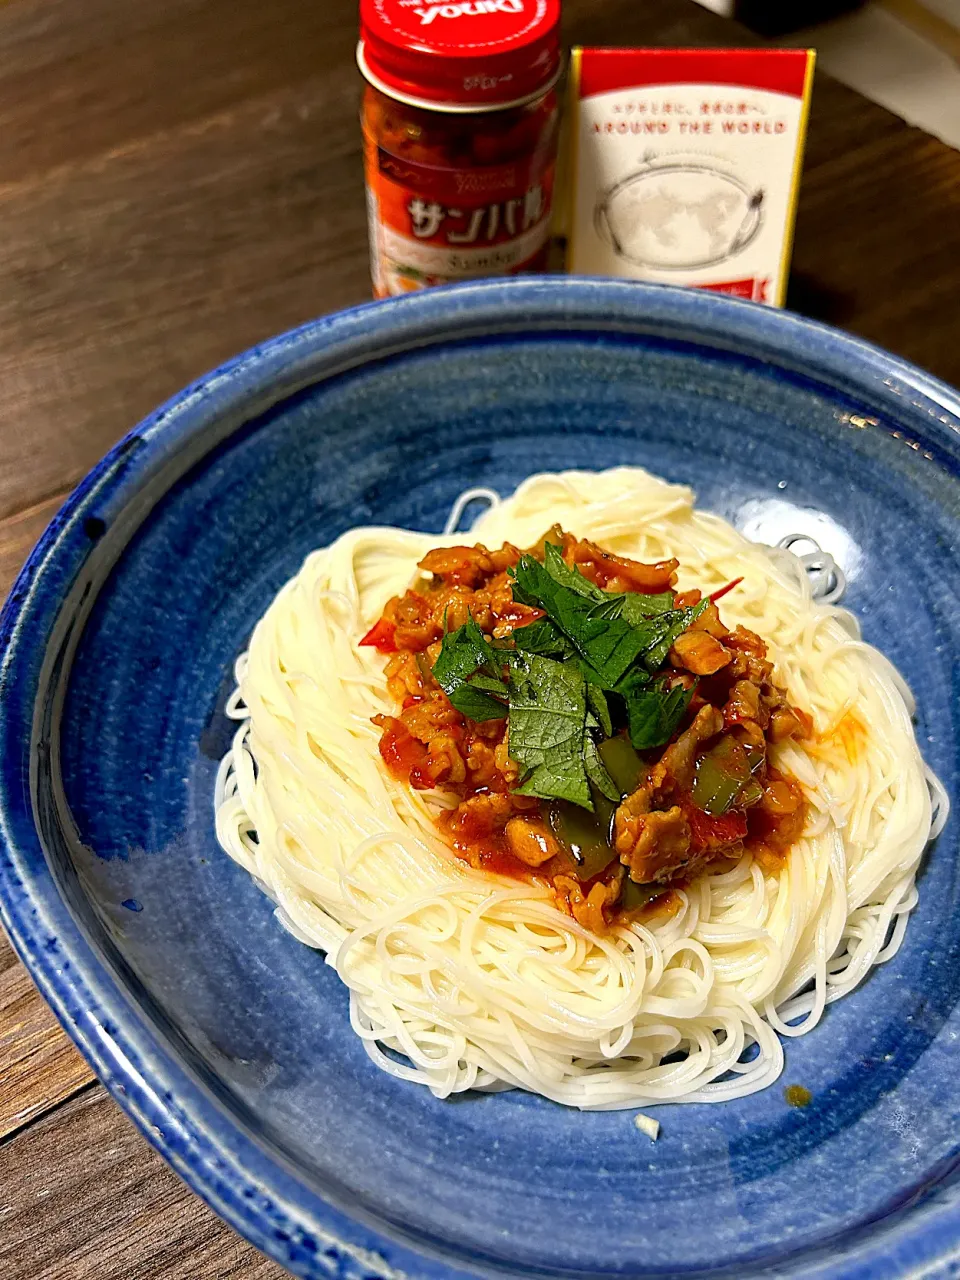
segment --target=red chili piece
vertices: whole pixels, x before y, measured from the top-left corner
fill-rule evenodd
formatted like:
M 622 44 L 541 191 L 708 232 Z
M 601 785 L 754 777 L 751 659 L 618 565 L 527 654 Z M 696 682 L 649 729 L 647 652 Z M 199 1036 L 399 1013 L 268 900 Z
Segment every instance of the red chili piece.
M 381 617 L 359 642 L 359 646 L 374 647 L 382 654 L 397 652 L 398 648 L 395 641 L 396 624 L 388 619 Z
M 744 580 L 742 575 L 711 594 L 707 598 L 714 603 L 730 592 Z

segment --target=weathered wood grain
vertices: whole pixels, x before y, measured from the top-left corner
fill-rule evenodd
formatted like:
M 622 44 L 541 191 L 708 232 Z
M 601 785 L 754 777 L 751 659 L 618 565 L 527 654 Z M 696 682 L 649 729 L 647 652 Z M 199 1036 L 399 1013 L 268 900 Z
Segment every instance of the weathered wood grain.
M 0 1138 L 7 1136 L 68 1097 L 94 1077 L 45 1004 L 0 929 Z M 63 499 L 61 494 L 0 523 L 0 599 L 7 593 L 24 559 Z
M 5 599 L 13 583 L 34 545 L 62 503 L 66 494 L 60 493 L 0 521 L 0 601 Z
M 6 1280 L 281 1280 L 287 1273 L 239 1238 L 192 1194 L 139 1136 L 98 1085 L 94 1086 L 0 1147 L 0 1274 Z
M 0 188 L 0 480 L 0 517 L 76 480 L 131 426 L 180 387 L 239 350 L 314 315 L 362 300 L 366 291 L 366 251 L 353 71 L 348 64 L 302 86 L 284 87 L 206 117 Z
M 40 996 L 6 939 L 0 932 L 0 1138 L 21 1128 L 71 1095 L 94 1078 L 91 1071 L 73 1046 Z

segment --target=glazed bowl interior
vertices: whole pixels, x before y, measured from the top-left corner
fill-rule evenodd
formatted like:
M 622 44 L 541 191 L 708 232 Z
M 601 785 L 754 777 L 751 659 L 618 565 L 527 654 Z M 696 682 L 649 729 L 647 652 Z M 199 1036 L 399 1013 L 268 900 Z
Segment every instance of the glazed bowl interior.
M 330 967 L 277 926 L 269 900 L 218 848 L 213 831 L 213 780 L 232 733 L 223 708 L 252 625 L 309 551 L 359 523 L 439 531 L 461 490 L 480 483 L 506 494 L 534 471 L 637 465 L 695 488 L 699 502 L 761 541 L 806 531 L 834 554 L 848 576 L 847 604 L 916 690 L 918 742 L 953 797 L 957 795 L 959 415 L 950 392 L 879 352 L 793 318 L 704 295 L 604 282 L 549 281 L 470 286 L 346 313 L 277 340 L 207 379 L 137 429 L 82 487 L 36 553 L 6 611 L 3 724 L 3 890 L 7 922 L 43 989 L 115 1093 L 184 1176 L 241 1230 L 300 1274 L 447 1274 L 477 1270 L 558 1275 L 807 1274 L 872 1258 L 870 1275 L 895 1274 L 900 1248 L 934 1260 L 956 1243 L 953 1170 L 960 1148 L 960 1075 L 957 1071 L 960 911 L 956 817 L 927 855 L 904 947 L 807 1035 L 786 1044 L 786 1074 L 775 1088 L 731 1103 L 659 1107 L 662 1135 L 654 1145 L 634 1127 L 632 1111 L 582 1114 L 518 1092 L 438 1099 L 376 1070 L 348 1025 L 347 993 Z M 803 1084 L 814 1100 L 802 1111 L 786 1104 L 785 1085 Z

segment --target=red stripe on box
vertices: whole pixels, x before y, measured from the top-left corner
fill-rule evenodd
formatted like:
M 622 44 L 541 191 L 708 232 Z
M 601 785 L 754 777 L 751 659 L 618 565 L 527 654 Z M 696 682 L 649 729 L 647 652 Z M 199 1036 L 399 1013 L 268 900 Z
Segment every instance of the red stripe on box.
M 803 97 L 808 55 L 808 50 L 719 49 L 617 49 L 583 48 L 580 63 L 580 99 L 615 90 L 674 84 L 724 85 L 782 93 L 799 99 Z
M 737 280 L 702 284 L 693 286 L 702 289 L 722 293 L 759 302 L 767 302 L 771 301 L 768 295 L 770 281 L 769 277 L 749 277 Z

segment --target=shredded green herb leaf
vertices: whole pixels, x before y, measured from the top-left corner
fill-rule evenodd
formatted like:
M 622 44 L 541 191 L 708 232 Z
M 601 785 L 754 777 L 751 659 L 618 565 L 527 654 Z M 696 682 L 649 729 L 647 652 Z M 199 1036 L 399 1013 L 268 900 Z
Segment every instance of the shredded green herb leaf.
M 549 618 L 544 618 L 516 629 L 513 633 L 516 649 L 529 653 L 535 653 L 556 657 L 570 657 L 576 652 L 574 646 Z
M 452 632 L 446 631 L 443 637 L 440 653 L 433 667 L 433 674 L 448 696 L 451 690 L 475 672 L 484 669 L 491 675 L 496 674 L 496 655 L 488 640 L 472 616 L 466 623 Z
M 674 609 L 672 592 L 616 594 L 604 591 L 565 563 L 560 548 L 547 542 L 542 563 L 527 553 L 510 572 L 515 600 L 544 611 L 545 617 L 512 632 L 513 650 L 491 644 L 474 620 L 446 635 L 432 672 L 456 709 L 475 721 L 508 717 L 508 753 L 521 769 L 519 793 L 567 801 L 593 811 L 591 792 L 619 801 L 620 792 L 602 762 L 597 743 L 612 737 L 616 726 L 626 723 L 630 740 L 638 751 L 668 743 L 682 723 L 693 691 L 669 690 L 653 678 L 664 665 L 671 645 L 707 605 L 705 601 L 691 608 Z M 506 665 L 509 681 L 500 678 Z
M 603 591 L 566 565 L 558 548 L 548 543 L 545 548 L 545 565 L 541 566 L 531 555 L 522 556 L 514 570 L 514 595 L 526 604 L 544 609 L 554 627 L 565 635 L 584 660 L 587 679 L 610 691 L 639 657 L 651 673 L 661 668 L 675 639 L 695 620 L 706 606 L 706 601 L 687 609 L 674 610 L 671 592 L 648 595 L 633 593 L 617 595 Z M 544 629 L 535 637 L 540 644 L 549 633 Z
M 543 609 L 551 620 L 589 664 L 598 679 L 594 682 L 612 686 L 642 650 L 643 640 L 630 625 L 620 620 L 622 597 L 608 595 L 595 588 L 588 594 L 560 583 L 531 556 L 522 556 L 515 569 L 514 594 L 524 602 Z M 556 554 L 553 564 L 563 565 L 563 571 L 573 576 Z M 581 575 L 577 575 L 586 587 L 592 587 Z
M 493 719 L 502 719 L 508 715 L 508 687 L 499 677 L 498 656 L 472 616 L 466 623 L 455 631 L 444 633 L 440 652 L 432 669 L 434 676 L 456 709 L 469 718 L 478 722 Z
M 477 689 L 475 680 L 465 683 L 449 695 L 451 703 L 455 708 L 470 719 L 479 722 L 496 719 L 503 719 L 508 716 L 507 687 L 502 685 L 504 697 L 503 701 Z
M 656 636 L 643 654 L 644 664 L 650 672 L 656 672 L 663 665 L 674 642 L 705 609 L 708 601 L 704 600 L 696 605 L 688 608 L 661 613 L 647 620 L 647 625 Z
M 591 784 L 606 798 L 618 804 L 622 797 L 619 789 L 607 770 L 598 752 L 596 741 L 590 733 L 586 732 L 584 736 L 583 751 L 583 756 L 586 773 Z
M 538 655 L 532 655 L 525 661 L 512 664 L 510 676 L 510 712 L 508 730 L 508 754 L 521 767 L 521 785 L 516 788 L 518 793 L 548 799 L 564 799 L 592 811 L 593 807 L 584 758 L 586 705 L 585 680 L 575 662 L 560 662 Z
M 659 684 L 648 688 L 638 689 L 627 698 L 628 729 L 631 742 L 638 751 L 665 745 L 679 728 L 692 697 L 693 689 L 685 690 L 679 686 L 665 692 Z
M 607 593 L 590 581 L 576 568 L 569 568 L 563 558 L 560 547 L 546 542 L 544 550 L 544 567 L 548 575 L 560 586 L 567 588 L 584 597 L 596 601 L 602 601 L 607 597 Z
M 652 594 L 631 593 L 624 596 L 623 617 L 634 625 L 641 625 L 644 620 L 665 613 L 674 611 L 674 597 L 672 592 Z
M 604 692 L 599 686 L 588 681 L 586 688 L 586 697 L 588 710 L 596 718 L 597 726 L 602 730 L 604 737 L 610 737 L 613 733 L 612 719 L 608 703 Z

